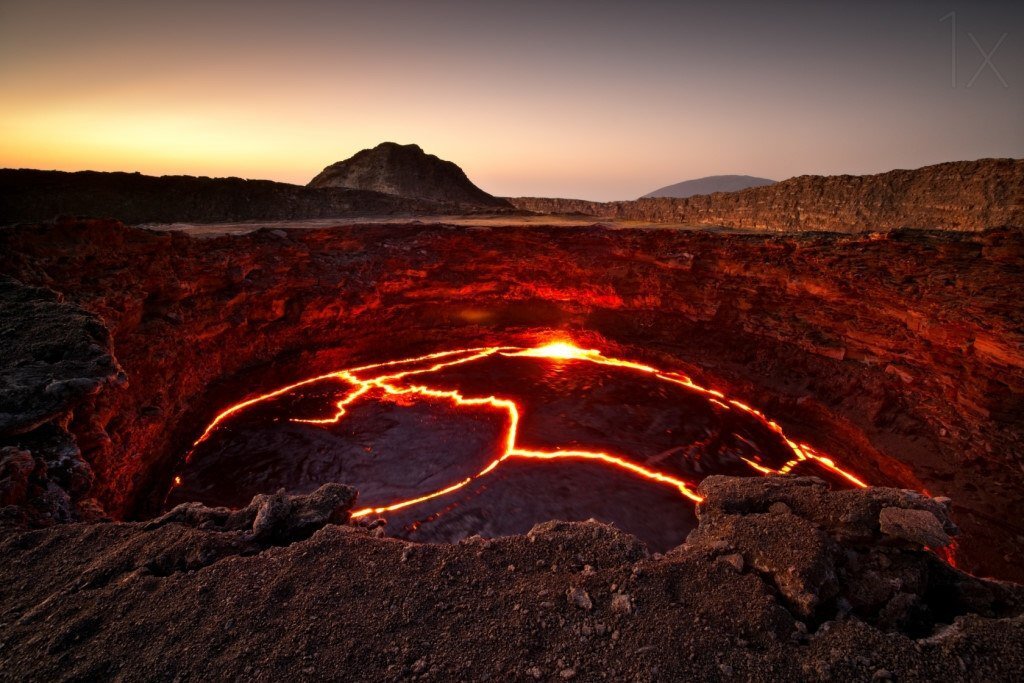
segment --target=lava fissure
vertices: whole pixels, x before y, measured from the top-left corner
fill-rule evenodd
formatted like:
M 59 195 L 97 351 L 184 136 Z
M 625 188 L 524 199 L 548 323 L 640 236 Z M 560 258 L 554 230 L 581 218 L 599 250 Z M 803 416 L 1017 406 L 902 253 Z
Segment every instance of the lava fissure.
M 866 483 L 808 445 L 790 440 L 778 424 L 748 404 L 725 396 L 722 392 L 699 385 L 686 375 L 627 360 L 604 356 L 599 350 L 578 348 L 571 343 L 560 341 L 533 347 L 494 346 L 452 350 L 342 370 L 303 380 L 235 404 L 220 412 L 201 434 L 186 457 L 188 463 L 196 448 L 229 418 L 259 403 L 282 396 L 302 387 L 325 380 L 342 380 L 352 386 L 335 405 L 335 413 L 329 417 L 315 418 L 289 417 L 291 422 L 322 426 L 341 422 L 351 404 L 370 396 L 413 396 L 446 401 L 461 407 L 490 407 L 506 414 L 502 451 L 478 472 L 449 485 L 422 495 L 386 504 L 358 509 L 351 512 L 353 518 L 390 512 L 448 495 L 487 475 L 510 458 L 541 460 L 571 459 L 588 461 L 619 468 L 648 480 L 673 487 L 684 497 L 696 503 L 702 500 L 693 483 L 660 470 L 634 462 L 624 455 L 604 451 L 573 448 L 536 449 L 524 447 L 518 443 L 521 408 L 514 400 L 497 396 L 466 396 L 458 390 L 421 384 L 403 384 L 404 379 L 435 373 L 441 370 L 494 356 L 537 358 L 557 362 L 581 361 L 644 373 L 702 395 L 723 411 L 737 410 L 753 418 L 776 434 L 788 447 L 794 457 L 777 470 L 745 457 L 740 457 L 751 469 L 765 476 L 788 474 L 798 463 L 810 460 L 859 487 L 867 487 Z M 360 378 L 371 370 L 388 369 L 384 374 Z M 181 476 L 175 476 L 174 487 L 181 484 Z M 390 371 L 401 366 L 414 366 L 406 370 Z M 753 443 L 740 437 L 746 444 L 756 447 Z M 428 362 L 427 367 L 415 367 Z M 647 463 L 660 461 L 655 458 Z

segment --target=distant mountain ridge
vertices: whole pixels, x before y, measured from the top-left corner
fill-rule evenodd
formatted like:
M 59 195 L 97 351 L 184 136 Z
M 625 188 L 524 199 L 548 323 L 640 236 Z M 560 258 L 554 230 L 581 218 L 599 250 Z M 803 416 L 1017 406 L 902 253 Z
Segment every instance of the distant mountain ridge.
M 403 145 L 385 141 L 372 149 L 364 149 L 347 159 L 328 166 L 307 185 L 312 188 L 343 188 L 374 191 L 406 198 L 453 202 L 485 207 L 508 208 L 508 203 L 485 192 L 472 183 L 461 168 L 454 163 L 426 153 L 416 144 Z
M 209 223 L 257 220 L 296 220 L 390 214 L 452 215 L 515 212 L 506 200 L 493 197 L 474 185 L 456 164 L 425 153 L 419 146 L 385 142 L 371 149 L 362 150 L 350 158 L 327 167 L 306 186 L 262 180 L 184 176 L 150 176 L 137 173 L 81 171 L 70 172 L 23 169 L 0 169 L 0 224 L 47 220 L 61 214 L 118 219 L 128 224 L 189 222 Z
M 316 188 L 270 181 L 186 176 L 150 176 L 137 173 L 84 171 L 70 172 L 23 169 L 0 169 L 0 224 L 49 220 L 60 214 L 117 219 L 129 224 L 152 223 L 211 223 L 256 220 L 293 220 L 355 217 L 368 215 L 415 214 L 420 215 L 494 213 L 512 210 L 457 202 L 407 198 L 373 191 L 334 187 Z
M 705 195 L 717 192 L 733 192 L 742 190 L 752 187 L 768 186 L 776 183 L 774 180 L 746 175 L 713 175 L 685 181 L 663 187 L 642 196 L 641 198 L 665 197 L 684 198 L 699 195 Z
M 541 214 L 581 214 L 601 218 L 692 226 L 712 226 L 763 231 L 822 231 L 850 233 L 891 230 L 905 227 L 969 232 L 998 227 L 1024 227 L 1024 159 L 991 158 L 971 161 L 946 162 L 911 170 L 896 170 L 872 175 L 798 176 L 767 186 L 750 188 L 736 192 L 678 198 L 661 197 L 615 202 L 596 202 L 571 199 L 524 197 L 508 199 L 517 208 Z

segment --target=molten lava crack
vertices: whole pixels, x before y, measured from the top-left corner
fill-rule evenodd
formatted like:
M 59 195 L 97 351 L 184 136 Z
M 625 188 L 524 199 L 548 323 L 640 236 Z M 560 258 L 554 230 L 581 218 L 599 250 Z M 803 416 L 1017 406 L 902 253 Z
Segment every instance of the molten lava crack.
M 187 463 L 197 447 L 228 419 L 257 404 L 323 380 L 341 380 L 352 386 L 336 403 L 334 414 L 317 418 L 288 418 L 294 422 L 316 425 L 336 424 L 341 421 L 352 404 L 370 395 L 419 397 L 443 400 L 462 407 L 485 407 L 504 412 L 506 416 L 502 452 L 476 474 L 429 493 L 379 506 L 362 508 L 351 513 L 353 518 L 394 511 L 453 493 L 495 470 L 502 463 L 513 458 L 545 460 L 574 459 L 600 463 L 676 489 L 680 495 L 695 502 L 701 501 L 693 483 L 654 468 L 636 463 L 625 455 L 608 452 L 562 448 L 547 450 L 522 447 L 518 442 L 521 407 L 513 400 L 497 396 L 466 396 L 455 389 L 447 389 L 406 381 L 459 365 L 463 365 L 496 355 L 542 359 L 554 363 L 583 362 L 615 367 L 646 374 L 660 381 L 671 383 L 702 395 L 723 410 L 737 410 L 755 419 L 780 437 L 794 456 L 780 468 L 773 469 L 747 457 L 741 458 L 753 471 L 762 475 L 786 475 L 799 463 L 809 461 L 844 478 L 857 487 L 867 487 L 865 482 L 807 444 L 794 442 L 785 435 L 781 427 L 758 410 L 740 401 L 726 397 L 722 392 L 698 385 L 686 375 L 627 360 L 604 356 L 600 351 L 580 348 L 568 342 L 559 341 L 535 347 L 494 346 L 453 350 L 337 371 L 303 380 L 233 405 L 220 412 L 197 439 L 186 459 Z M 175 487 L 181 484 L 180 476 L 175 478 Z

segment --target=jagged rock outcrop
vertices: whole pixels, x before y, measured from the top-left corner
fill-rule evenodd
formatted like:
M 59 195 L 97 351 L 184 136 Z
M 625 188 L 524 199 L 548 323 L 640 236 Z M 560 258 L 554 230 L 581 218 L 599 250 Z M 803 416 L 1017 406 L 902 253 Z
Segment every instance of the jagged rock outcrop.
M 311 536 L 260 543 L 246 524 L 191 523 L 65 525 L 0 539 L 0 681 L 113 678 L 159 680 L 223 679 L 508 680 L 1017 680 L 1024 671 L 1024 587 L 978 579 L 956 570 L 916 544 L 890 542 L 878 528 L 878 517 L 890 508 L 927 512 L 946 524 L 944 504 L 910 492 L 886 489 L 829 493 L 813 479 L 706 479 L 700 523 L 690 542 L 663 556 L 651 556 L 636 539 L 599 522 L 541 524 L 525 535 L 494 539 L 470 538 L 457 544 L 420 545 L 379 536 L 380 529 L 323 523 Z M 223 519 L 223 513 L 196 509 L 185 517 Z
M 29 432 L 45 423 L 66 415 L 83 400 L 99 392 L 102 387 L 125 379 L 113 357 L 109 332 L 98 317 L 75 305 L 63 302 L 57 293 L 43 288 L 26 286 L 6 276 L 0 276 L 0 348 L 4 349 L 5 360 L 0 369 L 0 436 Z
M 803 618 L 814 620 L 824 607 L 856 612 L 863 619 L 906 631 L 923 628 L 913 622 L 923 620 L 928 626 L 953 606 L 978 597 L 975 582 L 952 572 L 911 570 L 893 558 L 900 556 L 897 547 L 921 551 L 930 544 L 915 531 L 926 529 L 934 551 L 941 550 L 959 530 L 949 518 L 947 505 L 915 492 L 881 488 L 852 491 L 829 491 L 822 481 L 812 478 L 771 477 L 766 480 L 713 476 L 703 480 L 700 489 L 706 500 L 696 508 L 701 525 L 687 538 L 690 546 L 740 554 L 742 566 L 749 566 L 776 587 L 789 609 Z M 989 600 L 1001 601 L 989 591 L 982 591 L 982 602 L 971 605 L 970 611 L 1000 611 Z M 914 520 L 915 524 L 894 524 L 894 520 Z M 933 605 L 921 602 L 942 595 Z
M 426 153 L 416 144 L 402 145 L 390 142 L 385 142 L 371 149 L 364 149 L 348 159 L 329 165 L 308 184 L 312 188 L 346 188 L 374 191 L 409 198 L 463 203 L 470 206 L 510 208 L 506 200 L 493 197 L 474 185 L 456 164 Z
M 68 172 L 21 169 L 0 169 L 0 225 L 19 222 L 49 220 L 59 215 L 78 215 L 115 218 L 128 224 L 190 222 L 201 223 L 339 218 L 383 214 L 437 214 L 470 213 L 479 209 L 477 204 L 443 196 L 432 199 L 416 199 L 378 192 L 337 187 L 314 188 L 262 180 L 176 176 L 153 177 L 136 173 Z M 491 211 L 509 208 L 507 204 L 489 206 Z
M 0 346 L 4 355 L 0 367 L 0 526 L 36 526 L 101 517 L 103 512 L 89 494 L 95 477 L 67 427 L 76 409 L 91 410 L 90 404 L 104 388 L 123 385 L 126 377 L 113 356 L 110 333 L 97 316 L 64 301 L 52 290 L 24 285 L 5 276 L 0 276 Z
M 328 523 L 338 524 L 348 521 L 348 513 L 356 499 L 356 489 L 337 483 L 326 483 L 312 493 L 300 495 L 288 495 L 281 493 L 256 495 L 248 506 L 236 510 L 220 507 L 211 508 L 198 503 L 185 503 L 146 523 L 144 529 L 151 530 L 167 524 L 182 524 L 200 529 L 223 531 L 247 531 L 255 542 L 285 543 L 306 538 Z
M 984 159 L 980 160 L 944 163 L 913 170 L 896 170 L 875 175 L 799 176 L 772 185 L 734 192 L 695 196 L 683 199 L 655 198 L 603 203 L 580 200 L 519 197 L 508 199 L 516 208 L 540 213 L 585 215 L 634 221 L 720 227 L 764 231 L 801 231 L 870 232 L 906 228 L 976 231 L 997 227 L 1024 226 L 1024 159 Z

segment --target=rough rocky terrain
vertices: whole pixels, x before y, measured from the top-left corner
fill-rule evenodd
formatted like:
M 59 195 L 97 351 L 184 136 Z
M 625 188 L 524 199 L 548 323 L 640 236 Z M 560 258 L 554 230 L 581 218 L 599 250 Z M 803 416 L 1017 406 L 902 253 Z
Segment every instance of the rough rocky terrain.
M 686 544 L 663 556 L 650 556 L 636 540 L 600 523 L 542 523 L 526 535 L 490 540 L 474 537 L 455 545 L 418 545 L 380 536 L 382 529 L 339 525 L 352 501 L 351 489 L 332 485 L 304 497 L 263 496 L 241 511 L 184 507 L 150 523 L 71 525 L 9 536 L 0 543 L 0 680 L 221 680 L 225 679 L 466 680 L 1016 680 L 1024 671 L 1024 587 L 970 578 L 924 550 L 914 534 L 883 532 L 879 517 L 919 515 L 952 532 L 943 503 L 892 488 L 830 493 L 815 479 L 712 477 L 701 486 L 700 526 Z
M 580 200 L 520 197 L 508 199 L 517 208 L 547 214 L 583 214 L 599 217 L 652 222 L 664 222 L 772 231 L 812 231 L 861 232 L 908 228 L 978 231 L 988 228 L 1024 225 L 1024 159 L 984 159 L 975 161 L 949 162 L 912 170 L 896 170 L 875 175 L 799 176 L 765 187 L 684 198 L 643 198 L 633 201 L 600 203 Z
M 997 230 L 977 235 L 905 231 L 857 237 L 826 235 L 769 236 L 656 230 L 455 227 L 440 225 L 361 225 L 331 229 L 273 230 L 207 239 L 128 228 L 111 221 L 72 221 L 0 230 L 0 269 L 30 286 L 47 286 L 103 320 L 111 335 L 113 355 L 129 382 L 65 404 L 59 415 L 32 431 L 9 430 L 0 435 L 0 444 L 48 458 L 35 439 L 49 429 L 63 436 L 96 479 L 89 489 L 69 491 L 72 509 L 91 519 L 97 501 L 114 518 L 153 514 L 182 455 L 215 410 L 249 392 L 340 367 L 496 340 L 514 344 L 565 333 L 615 354 L 674 367 L 764 410 L 791 433 L 833 455 L 870 483 L 895 485 L 952 497 L 960 535 L 957 562 L 974 573 L 1022 580 L 1024 480 L 1024 346 L 1019 292 L 1024 290 L 1024 233 Z M 42 410 L 22 401 L 27 414 Z
M 102 518 L 102 508 L 89 494 L 95 479 L 91 467 L 84 460 L 65 424 L 70 412 L 102 391 L 125 383 L 125 376 L 113 357 L 109 332 L 97 316 L 63 301 L 51 290 L 26 286 L 0 275 L 0 344 L 5 358 L 0 365 L 0 527 L 46 526 L 54 523 Z
M 1019 292 L 1024 290 L 1024 233 L 1016 229 L 967 234 L 905 230 L 859 236 L 716 234 L 697 231 L 423 225 L 357 225 L 204 238 L 131 228 L 109 220 L 70 220 L 0 229 L 4 355 L 0 362 L 0 497 L 0 677 L 18 679 L 292 677 L 571 679 L 779 678 L 881 680 L 1014 680 L 1023 672 L 1020 588 L 967 577 L 921 547 L 933 547 L 973 574 L 1021 581 L 1024 495 L 1024 341 Z M 796 437 L 819 446 L 872 483 L 929 492 L 930 496 L 887 489 L 831 493 L 809 479 L 705 479 L 699 526 L 685 547 L 651 558 L 635 539 L 598 524 L 547 524 L 524 536 L 443 546 L 415 545 L 384 537 L 387 527 L 340 525 L 353 491 L 333 485 L 309 497 L 263 496 L 241 511 L 182 508 L 153 520 L 177 462 L 215 409 L 247 392 L 361 361 L 384 360 L 461 343 L 542 340 L 557 332 L 634 359 L 674 367 L 764 410 Z M 104 518 L 150 521 L 98 524 Z
M 488 194 L 474 185 L 456 164 L 426 153 L 416 144 L 402 145 L 386 141 L 371 149 L 364 149 L 348 159 L 329 165 L 308 184 L 313 188 L 346 188 L 374 191 L 402 197 L 448 202 L 455 202 L 481 207 L 510 208 L 509 202 Z
M 50 220 L 59 215 L 83 215 L 115 218 L 130 224 L 188 222 L 206 223 L 257 220 L 305 219 L 388 214 L 438 214 L 471 213 L 482 210 L 480 205 L 452 200 L 412 199 L 372 191 L 335 187 L 316 188 L 262 180 L 181 176 L 148 176 L 136 173 L 68 172 L 21 169 L 0 169 L 0 225 L 26 221 Z M 486 209 L 492 212 L 502 207 L 490 205 Z

